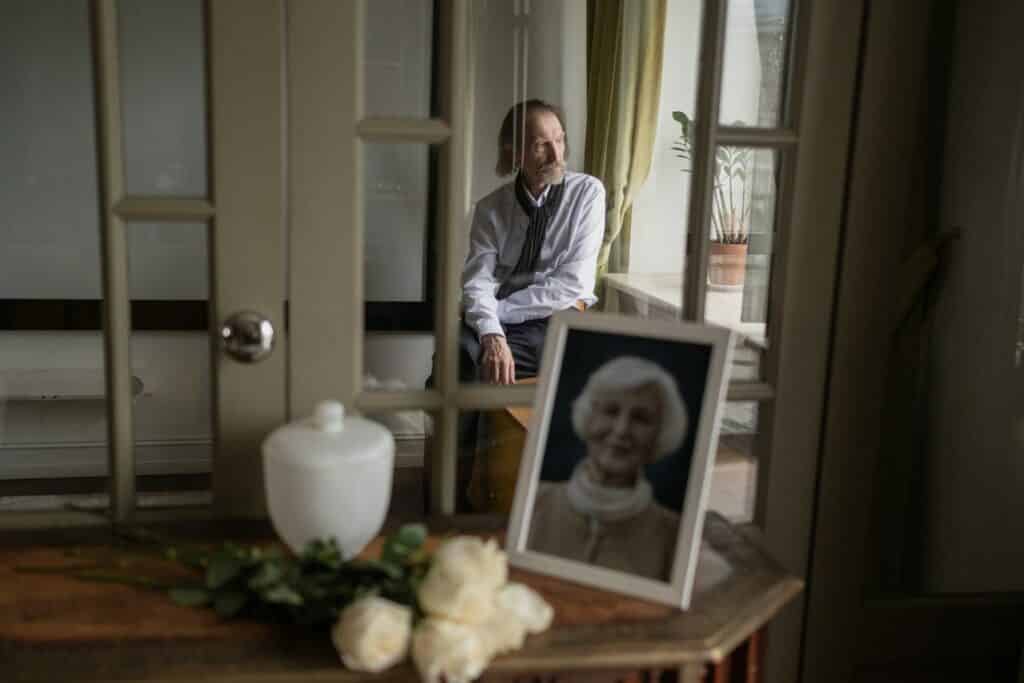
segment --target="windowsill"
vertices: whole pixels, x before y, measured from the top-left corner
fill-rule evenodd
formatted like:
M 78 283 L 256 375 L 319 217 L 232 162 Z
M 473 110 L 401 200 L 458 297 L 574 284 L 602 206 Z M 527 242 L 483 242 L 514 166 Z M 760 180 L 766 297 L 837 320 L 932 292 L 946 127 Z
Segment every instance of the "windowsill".
M 612 273 L 606 275 L 604 281 L 607 286 L 607 311 L 626 311 L 646 317 L 658 319 L 678 319 L 682 312 L 683 273 Z M 707 290 L 706 313 L 706 322 L 730 328 L 741 334 L 745 343 L 762 349 L 767 347 L 765 323 L 740 321 L 743 295 L 742 288 L 732 288 L 709 285 Z M 630 307 L 624 306 L 623 297 L 630 299 Z

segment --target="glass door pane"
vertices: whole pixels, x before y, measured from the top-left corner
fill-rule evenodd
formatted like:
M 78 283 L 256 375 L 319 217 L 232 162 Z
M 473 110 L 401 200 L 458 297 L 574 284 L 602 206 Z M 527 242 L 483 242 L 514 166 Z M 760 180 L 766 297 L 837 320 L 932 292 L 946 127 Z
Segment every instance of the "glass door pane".
M 213 455 L 212 378 L 207 320 L 210 263 L 207 226 L 202 223 L 129 223 L 129 292 L 132 303 L 134 330 L 131 337 L 132 367 L 141 389 L 133 405 L 136 471 L 140 478 L 140 505 L 148 504 L 156 492 L 161 492 L 160 503 L 209 503 L 209 476 Z
M 123 132 L 125 160 L 125 187 L 128 195 L 192 197 L 208 196 L 207 155 L 206 57 L 203 4 L 201 0 L 120 0 L 118 4 Z
M 5 179 L 0 191 L 4 214 L 0 221 L 0 405 L 0 510 L 60 508 L 60 499 L 29 494 L 102 492 L 107 472 L 107 426 L 101 317 L 101 270 L 94 97 L 88 2 L 46 3 L 15 0 L 0 6 L 0 62 L 4 63 L 5 105 L 0 112 L 0 171 Z
M 366 117 L 395 117 L 428 118 L 436 108 L 433 103 L 435 61 L 434 57 L 437 47 L 437 9 L 433 0 L 374 0 L 366 3 L 366 34 L 368 38 L 364 43 L 364 107 Z
M 428 246 L 436 216 L 436 164 L 432 162 L 434 154 L 428 144 L 399 144 L 367 143 L 363 146 L 364 174 L 364 207 L 365 224 L 364 287 L 368 315 L 367 328 L 371 330 L 400 330 L 429 329 L 433 326 L 428 268 L 434 256 Z M 409 306 L 421 302 L 421 307 Z
M 783 127 L 785 120 L 785 99 L 788 74 L 787 65 L 791 17 L 791 0 L 728 0 L 722 95 L 719 120 L 722 125 L 752 127 Z
M 167 221 L 127 220 L 128 294 L 132 310 L 131 365 L 142 388 L 133 405 L 133 435 L 135 468 L 139 489 L 139 506 L 208 504 L 214 439 L 210 345 L 208 337 L 211 263 L 207 222 L 183 219 Z M 177 199 L 206 198 L 209 194 L 207 132 L 208 110 L 207 37 L 206 14 L 202 1 L 171 2 L 158 0 L 122 0 L 117 4 L 122 137 L 124 160 L 124 192 L 131 198 L 165 197 Z M 182 210 L 170 205 L 169 214 Z
M 706 322 L 732 328 L 740 334 L 733 369 L 733 380 L 757 381 L 761 379 L 761 359 L 768 346 L 768 317 L 772 259 L 776 231 L 779 153 L 771 149 L 722 146 L 716 150 L 712 218 L 705 314 Z

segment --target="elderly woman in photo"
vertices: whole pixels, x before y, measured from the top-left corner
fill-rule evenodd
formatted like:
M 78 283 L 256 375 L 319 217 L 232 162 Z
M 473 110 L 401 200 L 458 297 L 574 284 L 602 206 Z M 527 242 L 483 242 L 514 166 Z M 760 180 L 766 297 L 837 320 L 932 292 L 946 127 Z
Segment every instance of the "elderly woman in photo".
M 656 503 L 643 467 L 677 450 L 686 436 L 688 417 L 674 378 L 657 364 L 639 357 L 622 356 L 607 362 L 591 375 L 572 407 L 572 422 L 575 433 L 585 443 L 586 457 L 576 465 L 568 482 L 539 482 L 527 544 L 528 549 L 668 582 L 675 552 L 679 514 Z

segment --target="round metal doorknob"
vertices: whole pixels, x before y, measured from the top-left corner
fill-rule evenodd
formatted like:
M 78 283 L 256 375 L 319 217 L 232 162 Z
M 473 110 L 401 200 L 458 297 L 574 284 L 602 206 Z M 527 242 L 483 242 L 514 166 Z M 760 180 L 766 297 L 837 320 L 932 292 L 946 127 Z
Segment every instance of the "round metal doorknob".
M 241 311 L 230 316 L 221 326 L 221 341 L 222 347 L 227 354 L 234 359 L 244 363 L 254 363 L 262 360 L 271 354 L 275 341 L 275 330 L 269 319 L 259 313 L 251 311 Z

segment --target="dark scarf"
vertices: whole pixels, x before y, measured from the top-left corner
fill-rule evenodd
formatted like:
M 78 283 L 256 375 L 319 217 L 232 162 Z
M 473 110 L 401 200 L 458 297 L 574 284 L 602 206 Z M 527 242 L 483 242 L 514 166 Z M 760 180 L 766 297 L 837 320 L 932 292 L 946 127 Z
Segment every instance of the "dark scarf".
M 549 186 L 547 200 L 539 207 L 535 206 L 528 195 L 521 172 L 515 183 L 515 190 L 517 201 L 529 220 L 526 237 L 515 268 L 499 288 L 496 297 L 499 301 L 532 284 L 536 266 L 550 221 L 557 212 L 564 192 L 564 180 L 559 184 Z

